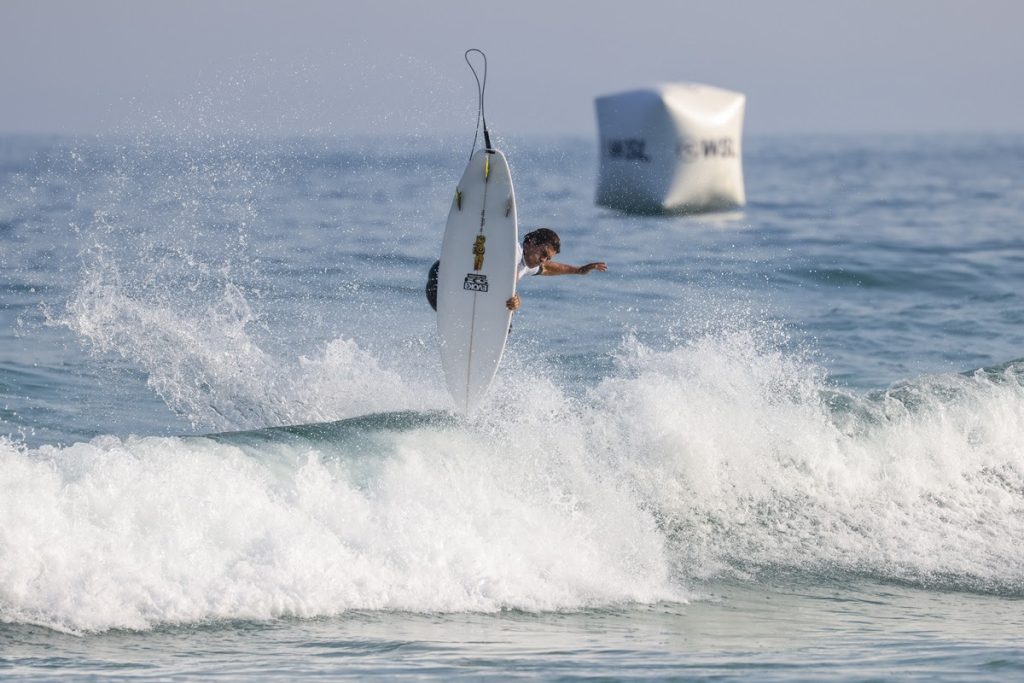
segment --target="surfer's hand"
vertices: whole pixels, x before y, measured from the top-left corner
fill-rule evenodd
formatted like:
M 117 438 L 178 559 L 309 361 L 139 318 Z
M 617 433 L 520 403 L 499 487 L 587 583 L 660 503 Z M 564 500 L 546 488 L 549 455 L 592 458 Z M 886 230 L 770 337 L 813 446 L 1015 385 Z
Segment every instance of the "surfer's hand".
M 604 272 L 607 270 L 607 266 L 605 262 L 596 262 L 587 264 L 578 268 L 578 274 L 583 275 L 587 274 L 593 270 L 597 270 L 600 272 Z
M 511 311 L 517 311 L 520 307 L 521 302 L 520 298 L 518 294 L 514 294 L 512 298 L 508 299 L 506 303 L 507 309 Z

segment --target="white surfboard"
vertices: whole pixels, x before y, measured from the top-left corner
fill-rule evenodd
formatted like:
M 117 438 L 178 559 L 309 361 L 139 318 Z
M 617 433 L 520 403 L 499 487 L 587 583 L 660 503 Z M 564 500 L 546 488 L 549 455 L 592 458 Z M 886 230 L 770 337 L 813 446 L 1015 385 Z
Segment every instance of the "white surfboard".
M 506 301 L 514 295 L 516 285 L 518 230 L 514 192 L 509 167 L 503 154 L 497 150 L 479 150 L 470 160 L 455 192 L 443 240 L 438 277 L 437 320 L 443 366 L 448 386 L 458 408 L 468 413 L 479 403 L 495 375 L 505 347 L 512 313 L 506 307 Z

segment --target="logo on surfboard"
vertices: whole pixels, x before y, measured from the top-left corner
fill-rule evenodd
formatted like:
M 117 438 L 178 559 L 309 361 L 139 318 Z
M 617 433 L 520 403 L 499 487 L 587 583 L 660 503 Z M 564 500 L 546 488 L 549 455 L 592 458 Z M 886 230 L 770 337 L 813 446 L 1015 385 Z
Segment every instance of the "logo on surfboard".
M 481 274 L 467 273 L 464 283 L 464 290 L 476 292 L 488 292 L 488 283 L 486 275 Z
M 472 252 L 474 256 L 474 270 L 478 271 L 482 269 L 484 261 L 485 251 L 485 243 L 486 237 L 481 234 L 476 237 Z

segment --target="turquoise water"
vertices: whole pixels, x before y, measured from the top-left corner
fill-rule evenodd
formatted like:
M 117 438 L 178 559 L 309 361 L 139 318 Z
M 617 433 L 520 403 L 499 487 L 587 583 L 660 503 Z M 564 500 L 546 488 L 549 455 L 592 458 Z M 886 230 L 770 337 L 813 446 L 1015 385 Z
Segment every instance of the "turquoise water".
M 451 414 L 422 281 L 437 253 L 451 192 L 469 150 L 464 140 L 235 138 L 167 131 L 104 139 L 0 137 L 0 632 L 0 675 L 7 677 L 451 677 L 1004 678 L 1022 675 L 1024 601 L 1024 185 L 1024 137 L 754 137 L 744 149 L 749 204 L 743 211 L 699 216 L 630 217 L 593 206 L 596 152 L 588 139 L 506 140 L 523 227 L 550 226 L 562 235 L 565 262 L 608 261 L 608 273 L 526 280 L 508 352 L 488 402 L 470 418 Z

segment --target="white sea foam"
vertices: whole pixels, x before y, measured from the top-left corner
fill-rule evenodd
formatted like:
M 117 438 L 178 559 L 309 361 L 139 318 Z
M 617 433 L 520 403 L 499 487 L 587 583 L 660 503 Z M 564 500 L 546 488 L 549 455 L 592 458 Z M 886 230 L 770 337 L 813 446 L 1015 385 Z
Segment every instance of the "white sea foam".
M 242 290 L 229 282 L 222 283 L 220 293 L 209 296 L 203 308 L 184 308 L 178 298 L 160 302 L 139 287 L 124 285 L 118 265 L 99 253 L 58 321 L 78 333 L 95 352 L 116 353 L 146 373 L 148 385 L 176 412 L 196 426 L 216 430 L 233 430 L 333 420 L 381 411 L 401 409 L 425 409 L 445 404 L 446 396 L 434 385 L 410 382 L 349 339 L 338 337 L 313 354 L 296 359 L 278 356 L 264 350 L 250 332 L 257 320 Z
M 354 609 L 427 611 L 571 609 L 685 598 L 690 582 L 775 568 L 808 572 L 854 572 L 911 581 L 1019 594 L 1024 581 L 1024 469 L 1024 391 L 1016 365 L 997 372 L 927 378 L 869 397 L 830 390 L 815 366 L 751 332 L 732 331 L 659 352 L 630 341 L 621 352 L 618 368 L 582 398 L 568 399 L 551 380 L 505 378 L 489 408 L 470 420 L 427 424 L 411 429 L 371 427 L 371 441 L 278 439 L 272 432 L 255 441 L 201 438 L 104 438 L 63 448 L 0 444 L 0 618 L 66 629 L 147 628 L 157 624 L 220 619 L 325 615 Z M 332 363 L 366 365 L 364 353 L 341 344 Z M 371 400 L 386 404 L 393 385 L 363 386 Z
M 1014 540 L 1024 537 L 1024 395 L 1021 369 L 1012 363 L 1002 371 L 924 378 L 869 397 L 830 390 L 815 367 L 763 344 L 754 334 L 742 332 L 712 336 L 669 352 L 653 353 L 637 346 L 624 357 L 621 371 L 594 391 L 592 426 L 650 505 L 657 510 L 672 546 L 672 555 L 680 570 L 690 576 L 716 576 L 726 569 L 790 568 L 802 571 L 845 570 L 921 582 L 938 582 L 975 589 L 1019 592 L 1024 586 L 1024 548 Z
M 324 615 L 351 609 L 437 611 L 576 608 L 620 602 L 680 598 L 668 580 L 662 543 L 653 520 L 612 482 L 597 481 L 582 464 L 525 462 L 507 451 L 516 446 L 466 431 L 446 432 L 427 429 L 394 435 L 379 460 L 358 464 L 314 447 L 273 446 L 258 454 L 203 438 L 105 438 L 63 449 L 18 450 L 7 442 L 0 447 L 0 613 L 3 619 L 39 623 L 62 629 L 146 628 L 155 624 L 217 619 Z

